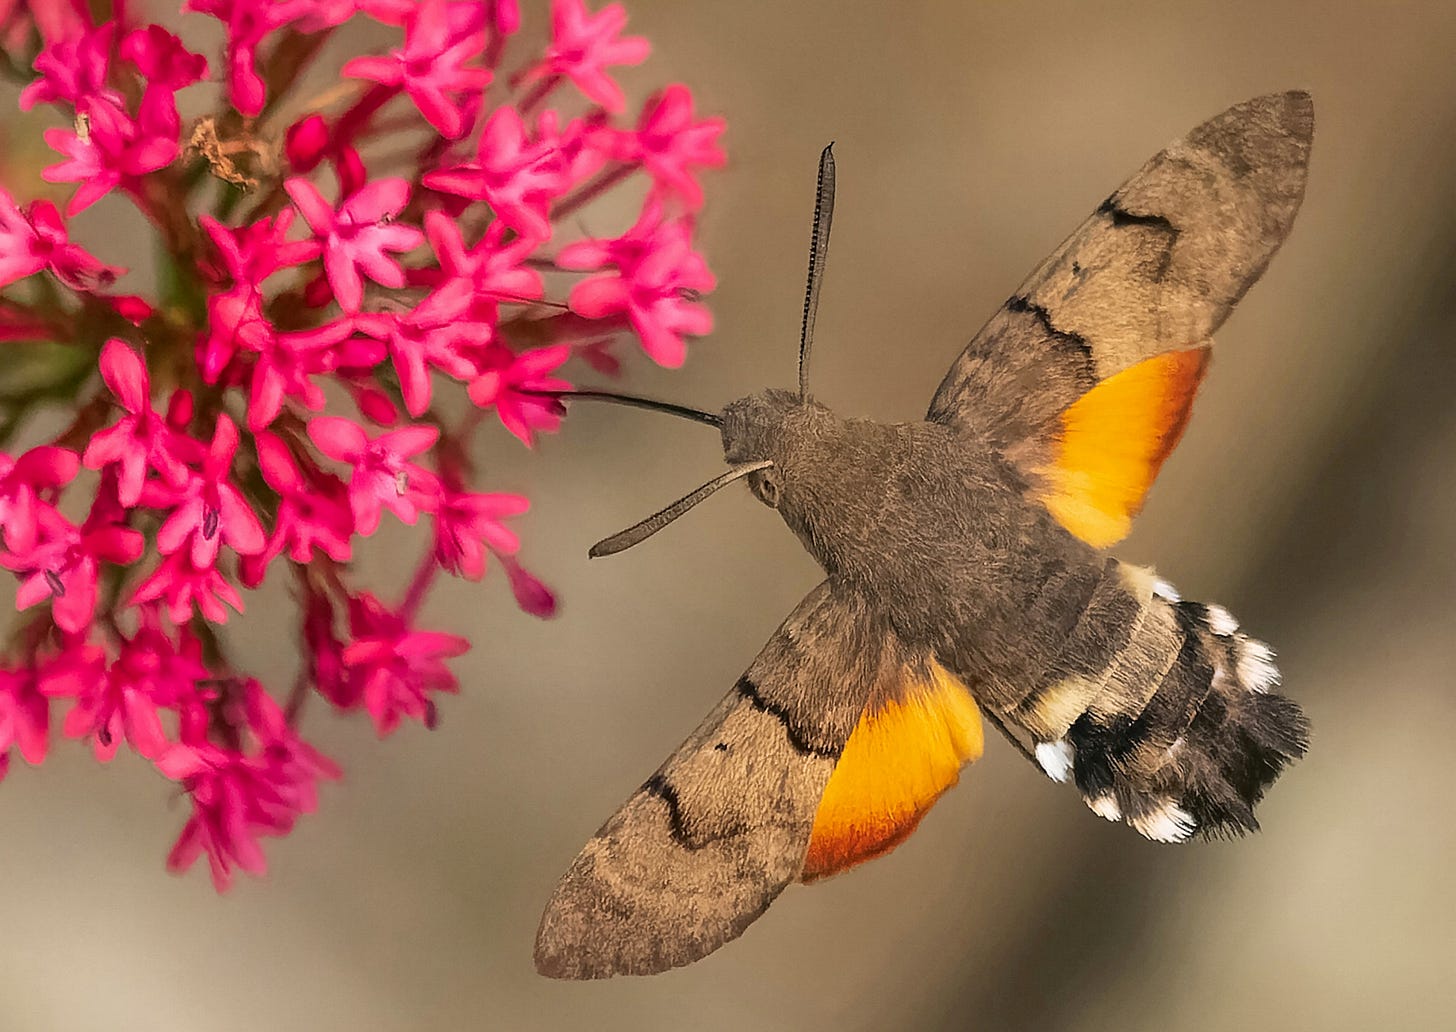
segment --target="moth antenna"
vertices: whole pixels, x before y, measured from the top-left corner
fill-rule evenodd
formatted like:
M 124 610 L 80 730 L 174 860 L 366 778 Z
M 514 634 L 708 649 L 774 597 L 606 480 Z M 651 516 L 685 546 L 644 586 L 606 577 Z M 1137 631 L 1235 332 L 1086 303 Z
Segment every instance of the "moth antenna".
M 641 542 L 672 522 L 724 486 L 747 475 L 773 466 L 772 460 L 761 460 L 736 466 L 675 502 L 631 527 L 601 541 L 591 547 L 588 557 L 595 558 L 611 555 L 625 550 Z
M 822 151 L 819 164 L 806 288 L 803 310 L 799 362 L 799 394 L 802 399 L 807 396 L 808 361 L 818 309 L 820 289 L 826 264 L 835 198 L 835 163 L 830 142 Z
M 574 389 L 552 390 L 519 389 L 517 393 L 533 396 L 558 399 L 571 398 L 606 401 L 622 405 L 667 413 L 714 427 L 721 427 L 722 421 L 720 415 L 677 404 L 639 396 L 592 389 Z

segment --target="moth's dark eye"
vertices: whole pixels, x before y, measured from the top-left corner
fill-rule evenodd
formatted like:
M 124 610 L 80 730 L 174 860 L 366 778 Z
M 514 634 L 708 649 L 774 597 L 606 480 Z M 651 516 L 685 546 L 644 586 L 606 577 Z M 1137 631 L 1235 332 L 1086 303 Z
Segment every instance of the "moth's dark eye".
M 771 508 L 777 508 L 780 494 L 778 477 L 775 471 L 771 469 L 754 475 L 751 481 L 752 487 L 757 497 Z

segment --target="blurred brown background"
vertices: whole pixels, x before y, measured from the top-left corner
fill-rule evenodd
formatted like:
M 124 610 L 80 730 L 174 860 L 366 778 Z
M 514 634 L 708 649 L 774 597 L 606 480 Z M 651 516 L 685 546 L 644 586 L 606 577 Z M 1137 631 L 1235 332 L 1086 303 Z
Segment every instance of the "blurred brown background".
M 833 0 L 629 0 L 633 29 L 653 39 L 654 58 L 622 79 L 637 96 L 672 78 L 691 83 L 703 108 L 728 116 L 731 167 L 710 177 L 702 243 L 718 275 L 717 332 L 678 374 L 632 364 L 632 387 L 710 408 L 765 385 L 791 384 L 815 155 L 836 139 L 840 199 L 814 369 L 815 393 L 845 414 L 917 419 L 952 356 L 1037 261 L 1143 159 L 1207 116 L 1257 93 L 1303 86 L 1315 94 L 1317 130 L 1309 195 L 1291 240 L 1228 325 L 1192 425 L 1122 555 L 1157 567 L 1189 597 L 1221 601 L 1279 650 L 1287 687 L 1314 719 L 1313 751 L 1271 793 L 1261 835 L 1235 842 L 1162 847 L 1098 819 L 999 740 L 893 856 L 811 889 L 794 887 L 738 942 L 692 968 L 652 979 L 581 985 L 538 979 L 529 959 L 537 917 L 555 881 L 587 836 L 698 722 L 818 575 L 777 517 L 736 488 L 636 551 L 588 565 L 585 548 L 721 469 L 715 435 L 646 413 L 585 407 L 531 455 L 500 433 L 489 461 L 493 487 L 532 495 L 525 556 L 563 595 L 561 617 L 539 624 L 513 611 L 500 575 L 436 592 L 429 617 L 477 641 L 436 733 L 412 726 L 381 745 L 365 722 L 312 715 L 307 727 L 348 771 L 289 839 L 269 846 L 272 874 L 217 898 L 202 870 L 175 880 L 161 862 L 185 811 L 142 763 L 97 767 L 81 747 L 59 742 L 43 769 L 17 766 L 0 792 L 0 1028 L 153 1030 L 756 1029 L 1450 1029 L 1456 997 L 1456 825 L 1448 782 L 1456 708 L 1456 406 L 1456 6 L 1449 3 L 846 3 Z M 235 635 L 277 684 L 295 662 L 287 620 L 258 601 Z M 381 577 L 400 579 L 402 559 L 374 556 Z M 544 2 L 522 3 L 538 27 Z

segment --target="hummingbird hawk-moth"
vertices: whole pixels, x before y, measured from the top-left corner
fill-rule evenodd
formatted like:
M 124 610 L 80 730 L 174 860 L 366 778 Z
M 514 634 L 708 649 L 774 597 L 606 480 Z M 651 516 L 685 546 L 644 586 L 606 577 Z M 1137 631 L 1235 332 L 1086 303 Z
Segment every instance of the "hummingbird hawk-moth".
M 726 483 L 745 476 L 753 495 L 780 514 L 827 575 L 790 615 L 720 704 L 588 842 L 561 881 L 540 923 L 534 960 L 542 974 L 569 979 L 652 973 L 697 960 L 740 934 L 791 881 L 819 879 L 894 849 L 983 748 L 983 715 L 1053 780 L 1073 783 L 1093 812 L 1163 843 L 1256 830 L 1254 807 L 1285 765 L 1305 752 L 1309 725 L 1297 704 L 1275 691 L 1280 678 L 1268 646 L 1244 634 L 1226 608 L 1184 600 L 1153 573 L 1103 553 L 1126 535 L 1158 470 L 1179 439 L 1209 360 L 1212 336 L 1285 239 L 1303 197 L 1314 118 L 1309 94 L 1293 91 L 1256 98 L 1228 109 L 1158 154 L 1104 202 L 1013 294 L 953 363 L 921 421 L 891 425 L 837 416 L 807 392 L 808 358 L 834 203 L 833 149 L 822 153 L 796 391 L 770 390 L 730 403 L 719 415 L 604 391 L 575 393 L 674 412 L 720 428 L 729 471 L 667 509 L 592 548 L 600 556 L 635 544 Z

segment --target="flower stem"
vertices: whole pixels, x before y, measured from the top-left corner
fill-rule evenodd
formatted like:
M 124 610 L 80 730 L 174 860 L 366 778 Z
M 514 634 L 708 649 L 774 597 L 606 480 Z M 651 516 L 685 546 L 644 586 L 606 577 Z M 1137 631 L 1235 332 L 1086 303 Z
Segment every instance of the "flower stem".
M 527 120 L 534 110 L 555 88 L 561 81 L 562 77 L 558 75 L 550 75 L 545 79 L 538 82 L 516 105 L 522 120 Z
M 552 211 L 552 219 L 558 221 L 568 216 L 627 178 L 636 170 L 637 166 L 630 164 L 620 164 L 601 173 L 574 193 L 562 200 Z
M 433 542 L 425 552 L 408 588 L 404 601 L 400 609 L 400 615 L 407 621 L 412 622 L 425 596 L 439 571 L 439 564 L 435 556 Z

